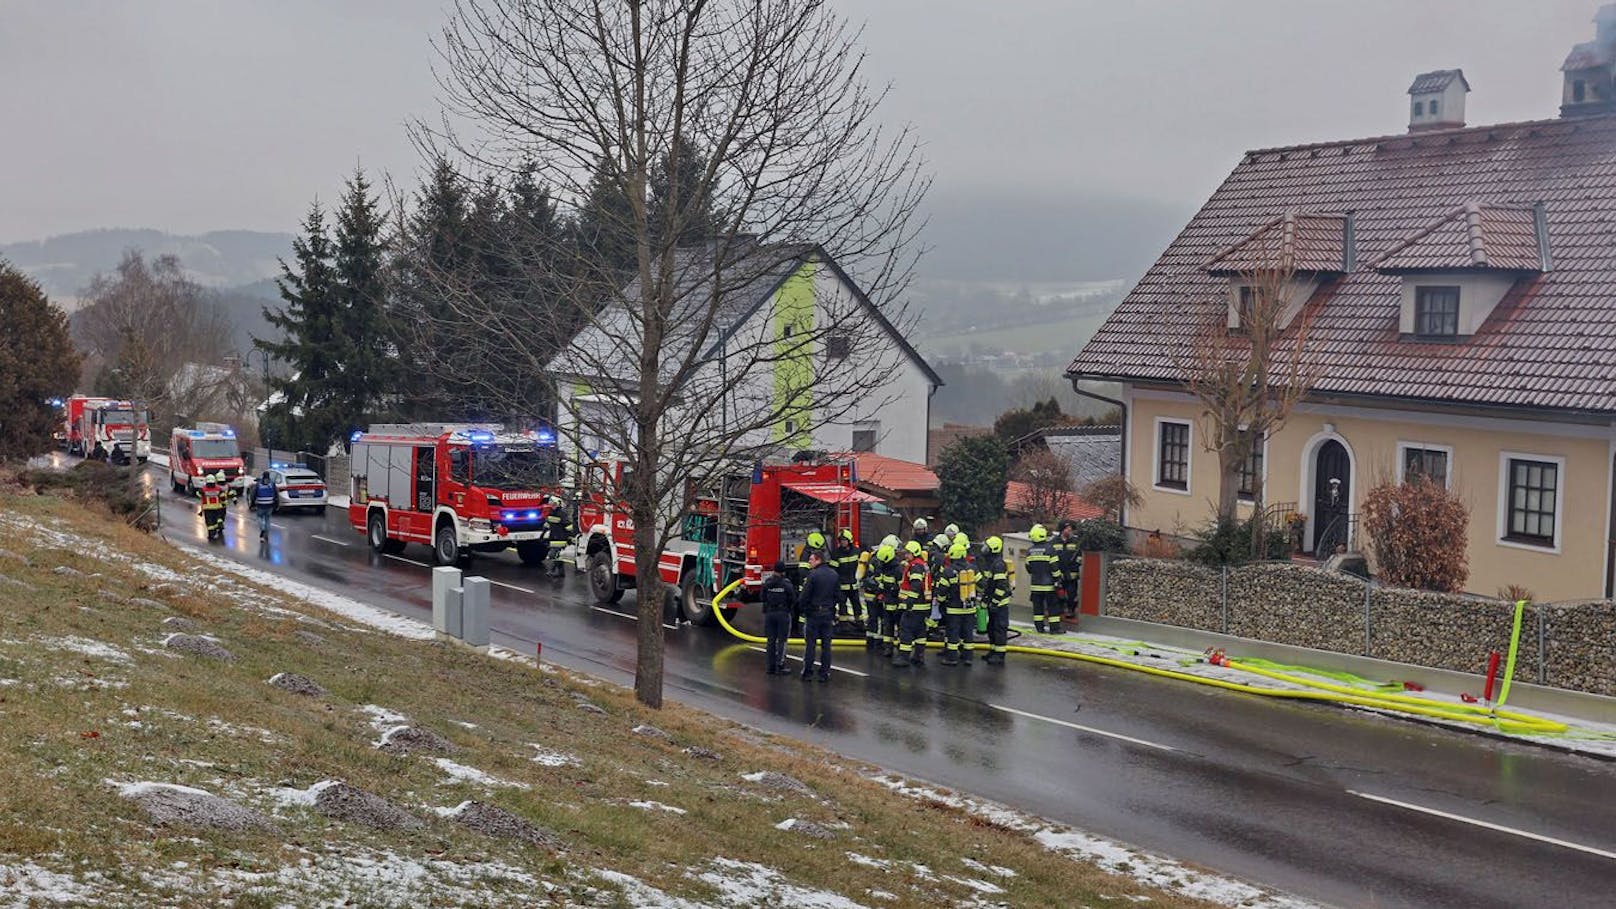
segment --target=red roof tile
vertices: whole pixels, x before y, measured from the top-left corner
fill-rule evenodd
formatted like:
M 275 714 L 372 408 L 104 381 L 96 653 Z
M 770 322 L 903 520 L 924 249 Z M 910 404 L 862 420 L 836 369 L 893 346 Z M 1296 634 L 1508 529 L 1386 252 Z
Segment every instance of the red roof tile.
M 1083 520 L 1104 517 L 1103 510 L 1087 501 L 1075 493 L 1066 493 L 1057 509 L 1058 517 Z M 1015 515 L 1025 515 L 1029 513 L 1033 496 L 1030 484 L 1012 480 L 1007 483 L 1004 507 L 1005 513 Z
M 1291 211 L 1353 216 L 1357 267 L 1323 283 L 1310 299 L 1312 335 L 1307 349 L 1320 365 L 1317 392 L 1424 399 L 1484 405 L 1616 413 L 1616 116 L 1606 115 L 1428 132 L 1249 152 L 1072 362 L 1069 372 L 1087 377 L 1177 382 L 1182 354 L 1200 333 L 1225 319 L 1227 281 L 1204 270 L 1208 259 Z M 1521 277 L 1473 336 L 1458 344 L 1410 343 L 1399 338 L 1401 278 L 1366 266 L 1449 215 L 1469 200 L 1482 210 L 1544 206 L 1552 268 Z M 1490 261 L 1496 229 L 1501 256 L 1520 261 L 1522 241 L 1484 216 L 1481 229 Z
M 1368 266 L 1389 273 L 1431 270 L 1491 269 L 1527 271 L 1540 271 L 1542 265 L 1533 212 L 1525 208 L 1467 202 L 1393 247 Z
M 840 453 L 833 456 L 838 459 L 852 459 L 855 463 L 857 481 L 894 492 L 907 493 L 936 491 L 941 485 L 935 473 L 924 465 L 868 452 Z
M 1340 272 L 1344 266 L 1344 237 L 1346 219 L 1340 215 L 1322 215 L 1288 212 L 1264 225 L 1236 244 L 1220 252 L 1207 263 L 1206 271 L 1219 275 L 1233 275 L 1263 268 L 1287 267 L 1302 272 Z

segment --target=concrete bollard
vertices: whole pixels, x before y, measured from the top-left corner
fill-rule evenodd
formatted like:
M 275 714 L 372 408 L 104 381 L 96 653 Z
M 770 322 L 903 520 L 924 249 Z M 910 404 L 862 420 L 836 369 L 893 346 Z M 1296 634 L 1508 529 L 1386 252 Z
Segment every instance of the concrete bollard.
M 432 582 L 433 626 L 438 634 L 457 638 L 461 636 L 463 619 L 462 591 L 462 572 L 457 568 L 444 566 L 433 569 Z
M 487 579 L 479 577 L 469 577 L 464 580 L 462 603 L 462 625 L 460 637 L 469 645 L 479 648 L 486 648 L 490 642 L 490 603 L 491 585 Z

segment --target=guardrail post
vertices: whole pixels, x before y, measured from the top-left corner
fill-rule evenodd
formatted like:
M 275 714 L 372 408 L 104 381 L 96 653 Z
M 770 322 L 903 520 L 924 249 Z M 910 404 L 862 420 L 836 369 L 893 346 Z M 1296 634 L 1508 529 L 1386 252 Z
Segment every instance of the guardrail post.
M 1542 685 L 1546 684 L 1546 612 L 1540 604 L 1532 604 L 1537 614 L 1538 648 L 1538 684 Z
M 490 642 L 490 601 L 491 585 L 487 579 L 480 577 L 465 578 L 463 587 L 462 610 L 462 639 L 468 644 L 477 648 L 486 648 Z
M 433 568 L 432 579 L 432 593 L 433 627 L 438 634 L 453 637 L 460 637 L 462 629 L 462 573 L 460 569 L 448 566 Z
M 1220 592 L 1221 633 L 1227 635 L 1229 631 L 1228 608 L 1228 579 L 1229 569 L 1227 563 L 1221 567 Z
M 1371 656 L 1372 644 L 1372 615 L 1371 610 L 1373 585 L 1366 581 L 1364 585 L 1364 646 L 1363 655 L 1367 657 Z

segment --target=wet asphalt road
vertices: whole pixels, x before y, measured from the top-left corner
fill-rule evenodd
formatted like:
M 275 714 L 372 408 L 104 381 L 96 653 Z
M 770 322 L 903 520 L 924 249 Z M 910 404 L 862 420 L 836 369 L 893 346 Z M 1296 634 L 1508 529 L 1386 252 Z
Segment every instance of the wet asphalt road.
M 838 670 L 828 686 L 763 675 L 764 654 L 716 629 L 667 630 L 666 689 L 670 698 L 905 773 L 1321 902 L 1353 907 L 1608 907 L 1616 904 L 1616 764 L 1322 706 L 1268 700 L 1093 665 L 1013 655 L 1009 667 L 940 667 L 899 673 L 861 650 L 836 653 Z M 400 557 L 374 556 L 337 509 L 310 515 L 279 515 L 266 545 L 243 509 L 233 508 L 221 554 L 415 618 L 430 621 L 429 552 L 412 545 Z M 528 652 L 541 640 L 544 659 L 627 684 L 633 683 L 633 592 L 609 611 L 593 605 L 580 574 L 553 583 L 507 554 L 477 557 L 468 572 L 494 581 L 494 642 Z M 185 545 L 206 546 L 193 504 L 165 491 L 162 533 Z

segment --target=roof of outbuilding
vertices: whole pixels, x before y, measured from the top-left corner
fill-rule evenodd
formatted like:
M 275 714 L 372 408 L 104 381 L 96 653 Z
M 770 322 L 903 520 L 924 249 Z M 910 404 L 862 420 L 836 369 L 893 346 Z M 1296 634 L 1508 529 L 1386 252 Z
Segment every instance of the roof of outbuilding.
M 1312 333 L 1308 349 L 1319 365 L 1316 393 L 1506 407 L 1616 413 L 1616 161 L 1616 115 L 1466 128 L 1249 151 L 1072 362 L 1068 373 L 1087 378 L 1175 383 L 1193 339 L 1226 318 L 1227 282 L 1203 267 L 1215 253 L 1238 243 L 1288 210 L 1353 216 L 1358 265 L 1350 272 L 1322 282 L 1307 303 Z M 1468 201 L 1478 204 L 1488 260 L 1493 261 L 1492 228 L 1499 234 L 1499 257 L 1519 262 L 1527 253 L 1517 234 L 1523 215 L 1499 215 L 1516 225 L 1488 223 L 1485 212 L 1543 204 L 1552 269 L 1520 277 L 1475 333 L 1463 343 L 1422 343 L 1400 339 L 1401 277 L 1368 266 L 1419 232 L 1450 217 Z
M 1456 79 L 1463 83 L 1466 90 L 1471 89 L 1460 68 L 1427 72 L 1417 75 L 1408 90 L 1408 94 L 1423 94 L 1443 91 Z

